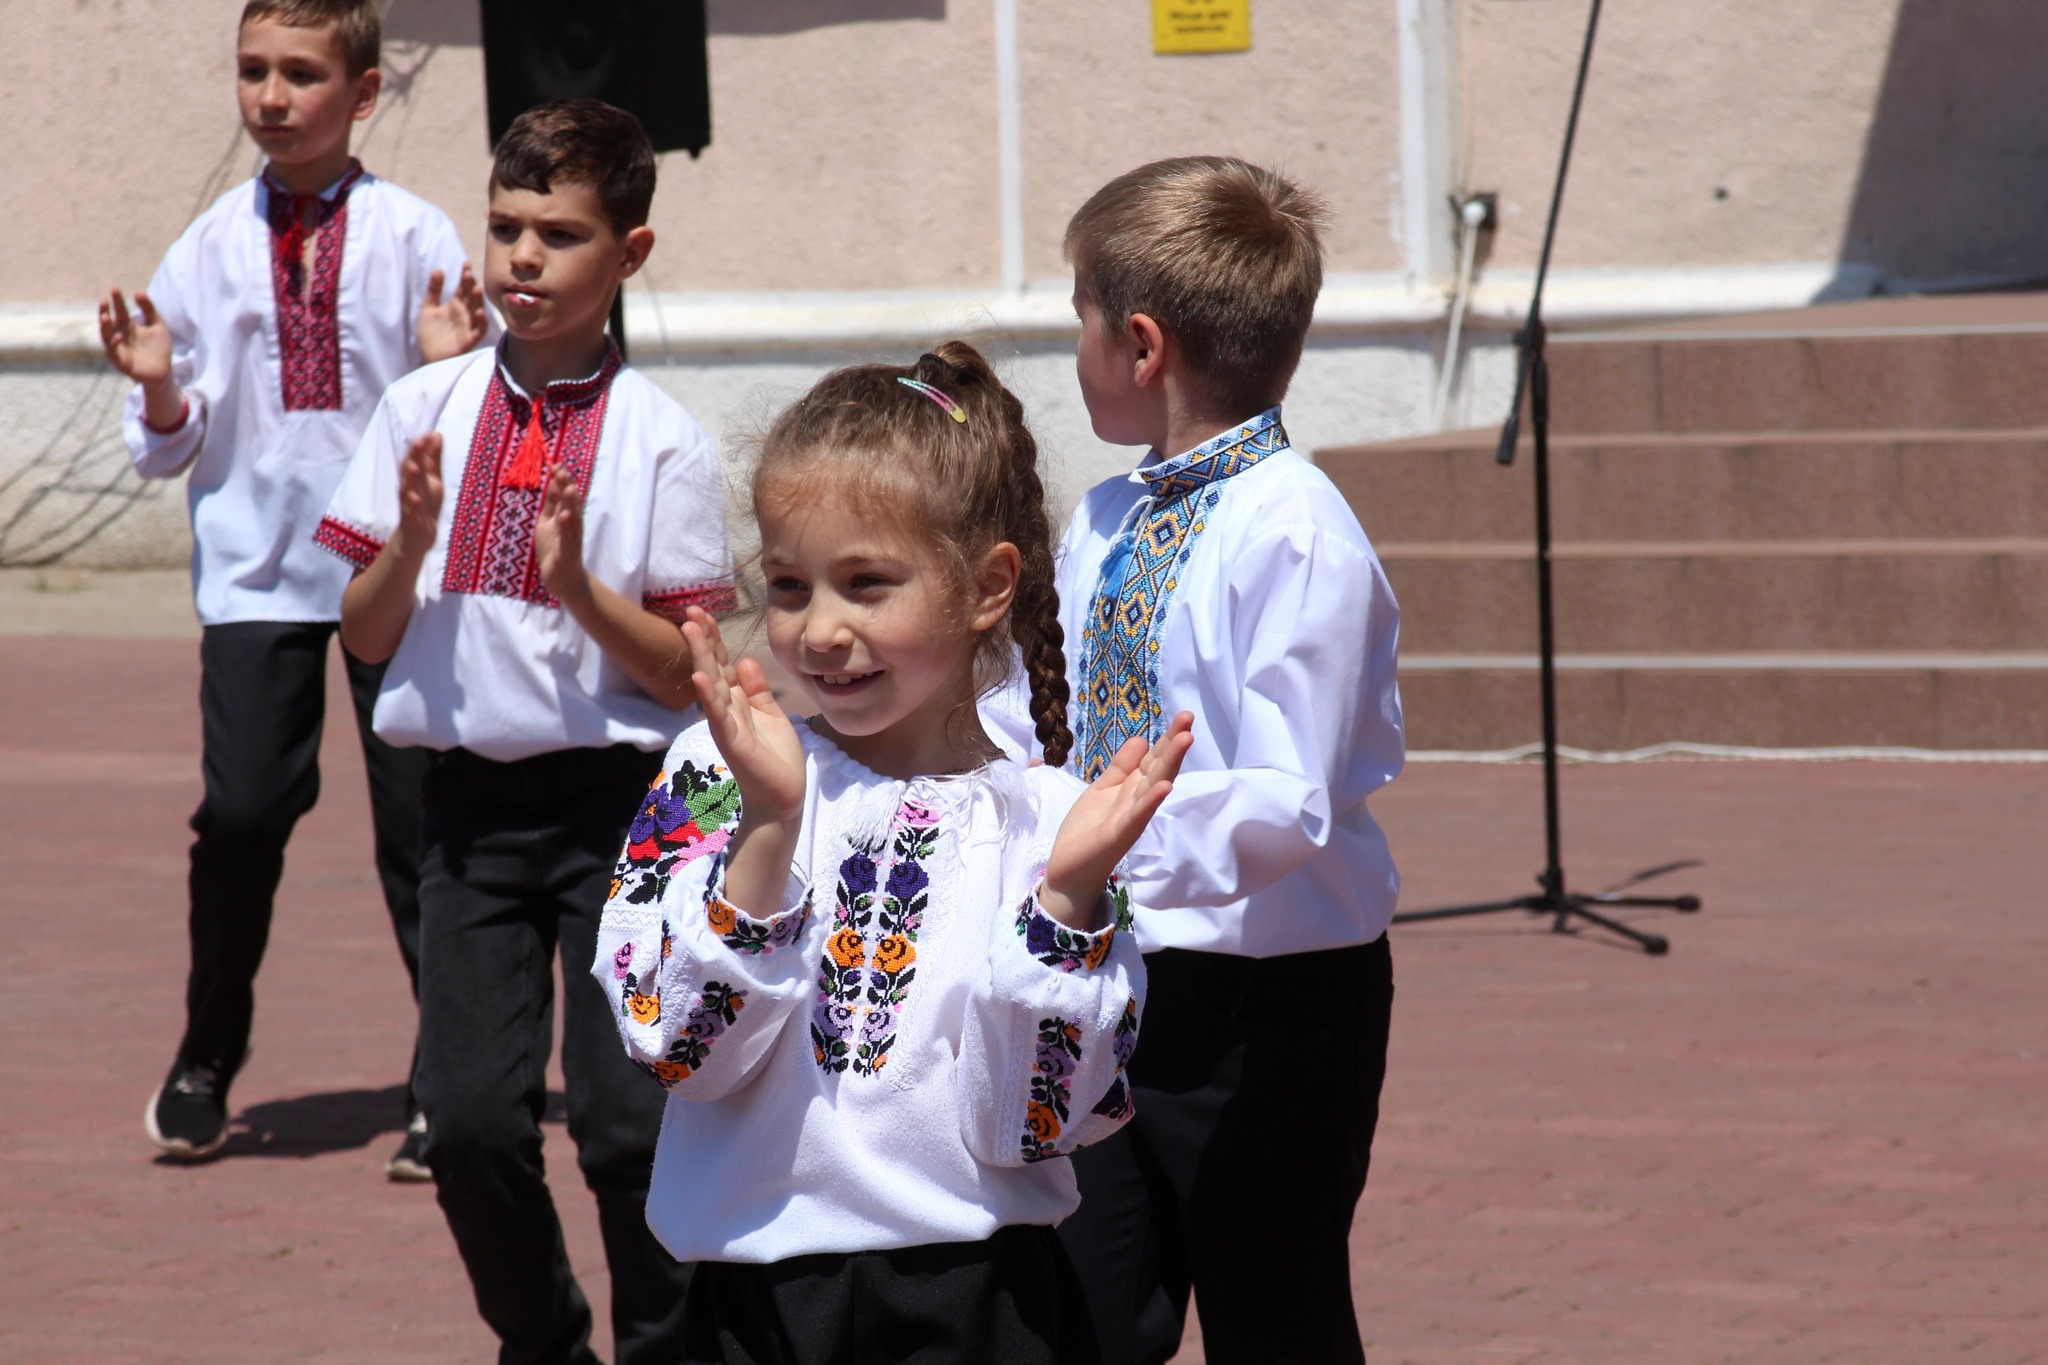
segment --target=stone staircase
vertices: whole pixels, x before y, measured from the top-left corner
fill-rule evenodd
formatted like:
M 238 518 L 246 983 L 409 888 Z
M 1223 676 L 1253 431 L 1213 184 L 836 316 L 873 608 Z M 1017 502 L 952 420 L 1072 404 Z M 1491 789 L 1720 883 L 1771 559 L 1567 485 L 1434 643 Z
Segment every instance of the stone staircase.
M 1552 473 L 1561 743 L 1615 751 L 1668 741 L 1763 747 L 1899 746 L 1932 749 L 2048 749 L 2048 296 L 2027 294 L 1869 301 L 1776 314 L 1552 337 Z M 1497 430 L 1488 429 L 1316 453 L 1352 504 L 1380 552 L 1403 608 L 1402 687 L 1411 749 L 1500 749 L 1538 739 L 1532 465 L 1527 445 L 1510 470 L 1493 463 Z

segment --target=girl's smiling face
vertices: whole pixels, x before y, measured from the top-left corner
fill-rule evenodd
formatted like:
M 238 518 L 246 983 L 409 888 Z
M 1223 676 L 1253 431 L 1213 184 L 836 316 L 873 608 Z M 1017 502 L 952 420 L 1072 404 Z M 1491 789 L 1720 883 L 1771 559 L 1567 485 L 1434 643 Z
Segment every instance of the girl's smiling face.
M 768 643 L 777 663 L 816 698 L 824 728 L 855 760 L 884 775 L 901 778 L 960 770 L 983 762 L 995 752 L 975 713 L 975 658 L 980 635 L 1003 620 L 1015 591 L 1018 552 L 1008 542 L 995 546 L 974 569 L 974 582 L 962 588 L 939 548 L 888 519 L 865 513 L 848 493 L 831 485 L 832 461 L 805 461 L 801 487 L 775 488 L 759 507 Z

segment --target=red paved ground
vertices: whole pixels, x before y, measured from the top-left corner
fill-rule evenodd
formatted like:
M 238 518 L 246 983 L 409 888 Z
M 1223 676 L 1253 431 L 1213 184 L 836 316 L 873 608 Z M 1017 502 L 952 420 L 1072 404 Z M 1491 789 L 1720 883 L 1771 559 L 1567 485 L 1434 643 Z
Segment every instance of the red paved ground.
M 1374 1362 L 2009 1362 L 2048 1358 L 2048 1098 L 2044 1062 L 2048 770 L 2018 767 L 1750 763 L 1583 768 L 1567 772 L 1572 866 L 1588 885 L 1670 858 L 1700 856 L 1709 866 L 1672 881 L 1708 898 L 1703 916 L 1669 923 L 1675 952 L 1662 961 L 1544 932 L 1521 916 L 1398 934 L 1395 1048 L 1373 1178 L 1354 1240 L 1359 1303 Z M 255 1054 L 233 1098 L 246 1126 L 223 1161 L 195 1170 L 154 1165 L 138 1120 L 175 1039 L 181 985 L 184 819 L 196 798 L 195 648 L 184 642 L 0 639 L 0 1087 L 0 1361 L 486 1361 L 492 1355 L 429 1191 L 385 1185 L 380 1165 L 394 1141 L 410 1009 L 371 880 L 359 762 L 337 711 L 325 801 L 295 842 L 260 1000 Z M 1535 770 L 1437 766 L 1411 772 L 1383 802 L 1416 906 L 1520 891 L 1536 859 Z M 574 1255 L 595 1298 L 604 1290 L 590 1209 L 558 1125 L 549 1134 Z

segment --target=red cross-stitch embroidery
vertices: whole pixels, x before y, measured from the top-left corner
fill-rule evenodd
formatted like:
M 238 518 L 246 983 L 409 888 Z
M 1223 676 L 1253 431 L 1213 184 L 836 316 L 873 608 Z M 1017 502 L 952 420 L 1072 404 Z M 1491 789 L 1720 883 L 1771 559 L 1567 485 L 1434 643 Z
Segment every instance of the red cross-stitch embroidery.
M 315 245 L 310 273 L 299 252 L 306 230 L 298 224 L 298 199 L 266 180 L 266 214 L 271 233 L 272 279 L 279 336 L 282 398 L 285 410 L 338 410 L 343 406 L 337 308 L 341 266 L 347 231 L 347 199 L 364 172 L 359 164 L 354 164 L 331 199 L 320 199 L 310 231 Z
M 532 412 L 531 400 L 512 391 L 501 369 L 494 369 L 467 457 L 450 534 L 443 591 L 514 597 L 549 606 L 560 605 L 541 583 L 532 539 L 544 490 L 502 487 L 503 467 L 514 458 Z M 551 460 L 568 468 L 580 496 L 587 497 L 612 381 L 622 363 L 612 347 L 599 371 L 588 379 L 550 384 L 543 395 L 541 417 Z
M 329 515 L 322 518 L 313 537 L 317 544 L 360 568 L 367 568 L 383 549 L 384 543 L 366 531 Z
M 687 586 L 644 593 L 643 606 L 651 612 L 679 625 L 685 622 L 689 606 L 699 606 L 714 617 L 722 618 L 731 614 L 738 608 L 737 590 L 730 582 Z

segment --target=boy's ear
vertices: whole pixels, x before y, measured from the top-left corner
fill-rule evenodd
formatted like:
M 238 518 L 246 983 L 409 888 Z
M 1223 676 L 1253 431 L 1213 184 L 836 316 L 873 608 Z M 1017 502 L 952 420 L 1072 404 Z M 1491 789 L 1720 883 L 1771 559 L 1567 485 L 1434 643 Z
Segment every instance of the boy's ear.
M 1125 340 L 1131 348 L 1133 382 L 1138 387 L 1147 387 L 1164 369 L 1168 335 L 1159 322 L 1145 313 L 1133 313 L 1127 321 Z
M 969 624 L 971 629 L 977 632 L 989 630 L 1001 621 L 1008 612 L 1014 599 L 1021 573 L 1021 554 L 1015 544 L 1005 541 L 993 546 L 977 565 L 973 584 L 974 602 Z
M 363 121 L 369 118 L 374 111 L 381 91 L 381 69 L 373 66 L 358 77 L 351 115 L 352 121 Z
M 644 225 L 630 230 L 621 238 L 623 251 L 620 278 L 629 277 L 643 267 L 655 244 L 655 235 L 652 229 Z

